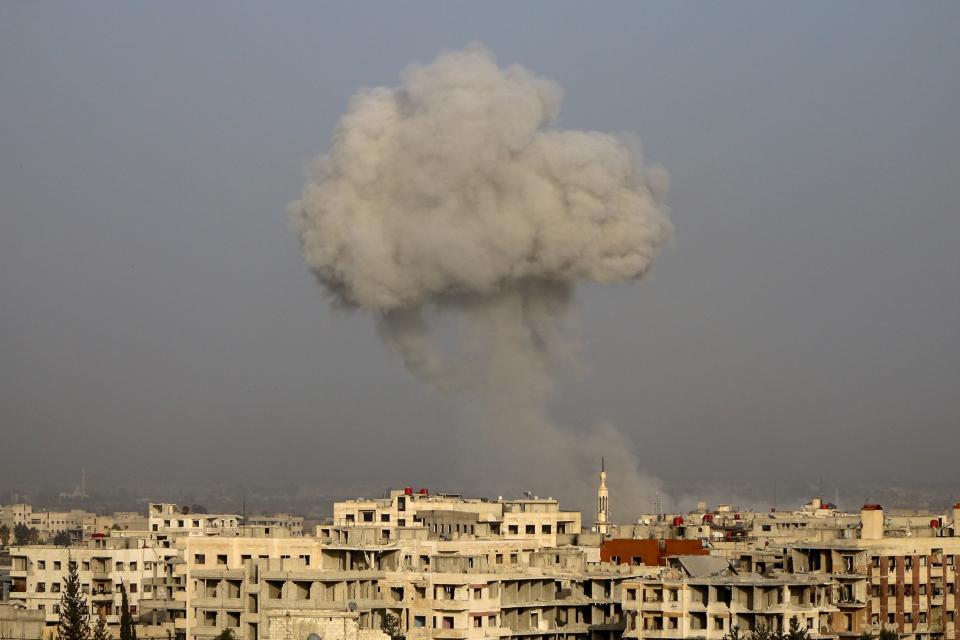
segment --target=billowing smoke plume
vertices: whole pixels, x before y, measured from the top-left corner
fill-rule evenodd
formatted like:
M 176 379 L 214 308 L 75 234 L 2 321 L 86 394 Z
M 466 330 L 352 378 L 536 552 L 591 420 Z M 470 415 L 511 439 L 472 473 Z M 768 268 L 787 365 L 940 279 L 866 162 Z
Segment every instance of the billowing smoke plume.
M 477 483 L 466 489 L 513 493 L 526 488 L 560 496 L 580 506 L 589 506 L 600 455 L 606 455 L 621 519 L 640 505 L 648 506 L 655 483 L 638 472 L 630 441 L 608 424 L 583 434 L 554 424 L 545 412 L 556 371 L 577 365 L 577 348 L 568 326 L 573 290 L 577 282 L 614 283 L 641 279 L 671 229 L 661 202 L 667 176 L 661 171 L 646 171 L 631 141 L 601 133 L 560 129 L 553 126 L 563 94 L 559 86 L 516 65 L 502 70 L 488 51 L 475 46 L 405 70 L 400 87 L 358 91 L 337 127 L 330 151 L 319 159 L 299 201 L 291 205 L 307 263 L 339 304 L 377 313 L 381 338 L 413 373 L 445 392 L 461 392 L 473 426 L 463 434 L 472 450 L 460 481 Z M 444 340 L 438 326 L 451 316 L 458 322 L 454 340 Z

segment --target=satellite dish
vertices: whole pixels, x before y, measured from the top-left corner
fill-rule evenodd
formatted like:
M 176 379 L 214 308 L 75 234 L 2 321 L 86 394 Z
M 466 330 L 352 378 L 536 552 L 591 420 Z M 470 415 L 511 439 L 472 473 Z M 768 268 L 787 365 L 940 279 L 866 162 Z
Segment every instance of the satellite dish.
M 307 637 L 307 640 L 322 640 L 322 639 L 318 634 L 314 633 L 310 633 Z
M 349 601 L 348 606 L 349 611 L 353 612 L 357 612 L 358 607 L 357 603 L 354 601 Z

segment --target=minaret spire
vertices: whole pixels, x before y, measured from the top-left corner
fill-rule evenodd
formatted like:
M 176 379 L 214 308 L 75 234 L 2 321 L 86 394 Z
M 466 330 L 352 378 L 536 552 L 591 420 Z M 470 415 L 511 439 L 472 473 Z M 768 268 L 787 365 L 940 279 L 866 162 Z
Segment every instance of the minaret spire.
M 597 493 L 597 514 L 595 523 L 597 532 L 603 535 L 607 534 L 609 529 L 609 495 L 606 483 L 605 460 L 602 456 L 601 461 L 600 483 Z

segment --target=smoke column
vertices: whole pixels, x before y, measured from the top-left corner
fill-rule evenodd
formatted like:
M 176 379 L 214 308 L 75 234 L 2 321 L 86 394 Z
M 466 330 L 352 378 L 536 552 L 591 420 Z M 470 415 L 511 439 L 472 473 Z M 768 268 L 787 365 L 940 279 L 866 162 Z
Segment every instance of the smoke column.
M 646 170 L 632 141 L 593 131 L 562 130 L 554 126 L 562 96 L 561 87 L 517 65 L 501 69 L 488 51 L 477 45 L 404 70 L 399 87 L 366 89 L 355 93 L 337 127 L 330 150 L 317 160 L 300 199 L 290 206 L 306 261 L 337 306 L 363 309 L 377 316 L 380 337 L 412 373 L 443 392 L 463 396 L 468 426 L 462 435 L 472 455 L 465 455 L 461 479 L 469 489 L 514 494 L 524 489 L 557 495 L 590 513 L 599 457 L 605 454 L 613 483 L 615 516 L 624 521 L 649 505 L 658 483 L 639 472 L 630 441 L 609 424 L 598 424 L 585 434 L 553 423 L 546 410 L 557 372 L 578 368 L 577 342 L 571 326 L 572 298 L 577 282 L 614 283 L 641 280 L 672 230 L 661 201 L 667 182 L 663 170 Z M 452 321 L 454 339 L 443 339 Z

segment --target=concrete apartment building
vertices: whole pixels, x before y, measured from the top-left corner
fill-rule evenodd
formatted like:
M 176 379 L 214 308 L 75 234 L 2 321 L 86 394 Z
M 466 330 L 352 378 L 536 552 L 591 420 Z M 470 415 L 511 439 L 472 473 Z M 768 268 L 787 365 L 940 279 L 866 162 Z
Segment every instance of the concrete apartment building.
M 5 602 L 0 602 L 0 640 L 24 640 L 43 637 L 45 630 L 44 616 L 42 612 L 27 609 L 20 604 Z
M 236 535 L 240 524 L 240 516 L 233 514 L 208 514 L 192 513 L 188 507 L 183 507 L 170 503 L 150 503 L 148 509 L 148 524 L 150 533 L 163 533 L 170 536 L 185 535 Z
M 951 519 L 942 517 L 928 518 L 925 527 L 915 526 L 904 527 L 904 519 L 898 523 L 887 519 L 879 505 L 866 505 L 861 513 L 861 526 L 858 539 L 816 543 L 795 543 L 787 550 L 787 569 L 795 573 L 828 574 L 834 582 L 841 611 L 837 615 L 836 626 L 855 635 L 865 630 L 875 634 L 882 628 L 894 630 L 903 638 L 922 640 L 952 639 L 960 637 L 960 604 L 957 589 L 960 584 L 960 504 L 954 506 Z M 905 523 L 919 526 L 915 517 Z
M 707 558 L 685 557 L 671 562 L 672 567 L 656 577 L 624 584 L 623 610 L 627 621 L 625 637 L 648 638 L 722 637 L 735 625 L 747 634 L 760 625 L 774 629 L 787 629 L 791 617 L 809 628 L 812 637 L 859 637 L 861 633 L 878 634 L 881 629 L 891 629 L 906 639 L 943 640 L 960 638 L 957 586 L 960 561 L 960 504 L 948 515 L 909 515 L 886 517 L 879 505 L 866 505 L 859 515 L 801 515 L 773 516 L 773 520 L 791 523 L 789 527 L 769 532 L 746 518 L 744 528 L 751 533 L 748 537 L 718 541 L 705 537 L 711 556 Z M 731 568 L 713 572 L 691 568 L 702 562 L 728 562 Z M 796 530 L 811 532 L 807 541 Z
M 279 533 L 289 537 L 298 537 L 303 535 L 304 517 L 286 513 L 279 513 L 272 515 L 258 515 L 250 516 L 244 519 L 243 526 L 248 527 L 255 527 L 263 530 L 263 535 L 272 535 Z
M 378 629 L 388 613 L 398 617 L 409 638 L 478 638 L 519 636 L 536 638 L 577 637 L 610 640 L 623 630 L 620 612 L 620 582 L 637 574 L 626 567 L 591 565 L 582 549 L 545 549 L 532 540 L 474 539 L 444 540 L 422 528 L 404 528 L 392 538 L 384 539 L 376 527 L 360 526 L 329 527 L 325 539 L 182 538 L 182 560 L 175 570 L 183 576 L 183 603 L 168 603 L 168 610 L 182 610 L 183 615 L 164 613 L 159 617 L 174 620 L 177 632 L 190 640 L 209 638 L 230 627 L 238 637 L 253 640 L 273 639 L 278 616 L 299 616 L 334 611 L 354 613 L 360 629 Z
M 623 610 L 626 622 L 624 637 L 645 639 L 722 638 L 736 626 L 746 634 L 762 626 L 772 630 L 788 630 L 790 619 L 796 619 L 801 626 L 806 627 L 811 638 L 838 638 L 831 624 L 831 615 L 838 610 L 830 599 L 831 581 L 828 576 L 787 574 L 782 572 L 767 574 L 734 571 L 726 559 L 710 556 L 688 556 L 680 559 L 670 568 L 655 576 L 639 580 L 628 580 L 623 585 Z
M 557 546 L 558 542 L 570 542 L 568 537 L 581 533 L 581 516 L 580 512 L 560 510 L 559 501 L 552 498 L 541 499 L 533 496 L 510 500 L 499 499 L 495 501 L 464 498 L 458 495 L 431 495 L 427 489 L 414 490 L 409 487 L 401 491 L 391 491 L 389 497 L 380 499 L 361 499 L 339 502 L 334 505 L 333 525 L 374 524 L 384 525 L 388 532 L 391 527 L 419 526 L 428 517 L 435 534 L 449 536 L 463 534 L 535 540 L 546 546 Z
M 12 589 L 9 600 L 28 609 L 43 613 L 48 626 L 55 625 L 58 619 L 64 581 L 70 561 L 76 563 L 82 590 L 87 596 L 91 615 L 104 616 L 109 624 L 119 624 L 120 588 L 122 583 L 127 590 L 132 614 L 139 615 L 139 600 L 153 592 L 151 580 L 177 556 L 177 550 L 150 545 L 146 540 L 132 538 L 97 538 L 83 546 L 59 547 L 48 545 L 36 545 L 10 548 Z

